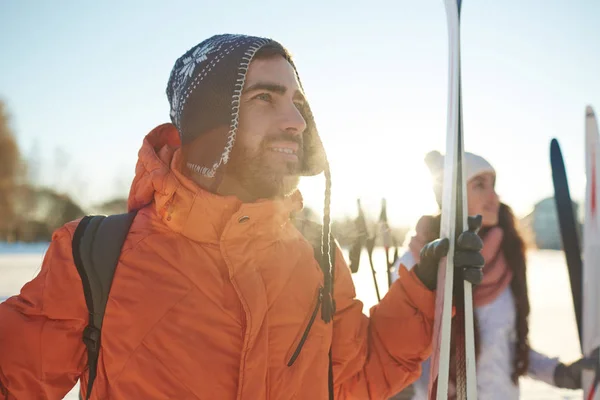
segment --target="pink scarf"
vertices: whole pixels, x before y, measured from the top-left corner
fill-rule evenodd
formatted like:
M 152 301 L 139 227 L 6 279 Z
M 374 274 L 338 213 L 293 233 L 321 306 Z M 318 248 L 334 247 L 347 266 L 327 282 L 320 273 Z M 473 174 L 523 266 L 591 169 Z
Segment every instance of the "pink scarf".
M 510 283 L 512 278 L 512 272 L 508 265 L 501 249 L 501 245 L 503 236 L 503 230 L 497 226 L 491 229 L 483 240 L 484 244 L 482 252 L 485 261 L 485 265 L 483 269 L 483 279 L 481 283 L 474 288 L 474 305 L 477 307 L 483 306 L 492 302 L 503 292 Z M 426 227 L 422 224 L 417 224 L 416 231 L 416 235 L 411 237 L 408 247 L 417 263 L 420 258 L 420 251 L 428 241 L 426 234 Z

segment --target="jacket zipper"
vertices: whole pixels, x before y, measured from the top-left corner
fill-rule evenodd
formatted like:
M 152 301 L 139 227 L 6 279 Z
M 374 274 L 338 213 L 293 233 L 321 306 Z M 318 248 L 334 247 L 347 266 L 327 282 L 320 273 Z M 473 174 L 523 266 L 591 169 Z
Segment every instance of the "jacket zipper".
M 301 351 L 308 337 L 308 335 L 312 327 L 318 313 L 319 308 L 322 302 L 323 296 L 323 287 L 319 287 L 317 302 L 313 311 L 310 319 L 305 329 L 300 341 L 298 345 L 287 364 L 288 367 L 292 366 L 295 362 L 300 354 Z

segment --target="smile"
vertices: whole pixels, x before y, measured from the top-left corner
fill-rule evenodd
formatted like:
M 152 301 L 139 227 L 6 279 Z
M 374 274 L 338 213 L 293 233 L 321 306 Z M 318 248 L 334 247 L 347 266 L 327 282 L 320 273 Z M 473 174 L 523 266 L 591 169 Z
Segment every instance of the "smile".
M 288 154 L 292 155 L 296 155 L 296 151 L 290 148 L 277 147 L 273 147 L 269 150 L 276 152 Z

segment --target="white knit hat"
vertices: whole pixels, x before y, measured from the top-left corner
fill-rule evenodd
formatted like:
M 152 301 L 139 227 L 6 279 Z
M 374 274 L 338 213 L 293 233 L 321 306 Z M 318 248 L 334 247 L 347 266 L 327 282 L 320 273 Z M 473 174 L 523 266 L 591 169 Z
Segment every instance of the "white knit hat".
M 443 182 L 444 156 L 438 151 L 430 151 L 425 157 L 425 162 L 429 169 L 433 180 L 433 189 L 435 193 L 437 202 L 441 207 L 441 201 Z M 474 178 L 485 173 L 496 174 L 495 170 L 487 160 L 480 156 L 469 152 L 464 152 L 465 170 L 465 178 L 467 183 Z

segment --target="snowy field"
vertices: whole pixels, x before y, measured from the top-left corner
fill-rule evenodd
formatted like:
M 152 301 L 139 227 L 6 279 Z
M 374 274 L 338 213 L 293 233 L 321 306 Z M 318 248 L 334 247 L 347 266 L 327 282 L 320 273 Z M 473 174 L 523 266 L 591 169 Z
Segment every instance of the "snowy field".
M 579 358 L 579 349 L 576 327 L 572 307 L 569 282 L 563 254 L 555 251 L 534 251 L 529 253 L 529 269 L 528 278 L 531 304 L 530 337 L 531 345 L 537 350 L 551 356 L 557 356 L 566 362 Z M 47 244 L 11 246 L 0 243 L 0 300 L 17 293 L 22 285 L 34 277 L 39 270 Z M 558 390 L 545 384 L 528 379 L 521 379 L 521 398 L 525 400 L 541 400 L 580 399 L 584 398 L 581 391 Z M 371 273 L 366 254 L 364 254 L 358 273 L 353 276 L 358 296 L 365 304 L 365 314 L 377 302 Z M 383 267 L 378 274 L 380 290 L 382 294 L 387 290 L 387 280 Z M 385 257 L 382 251 L 374 253 L 374 264 L 380 266 L 385 266 Z M 77 400 L 77 386 L 64 399 Z

